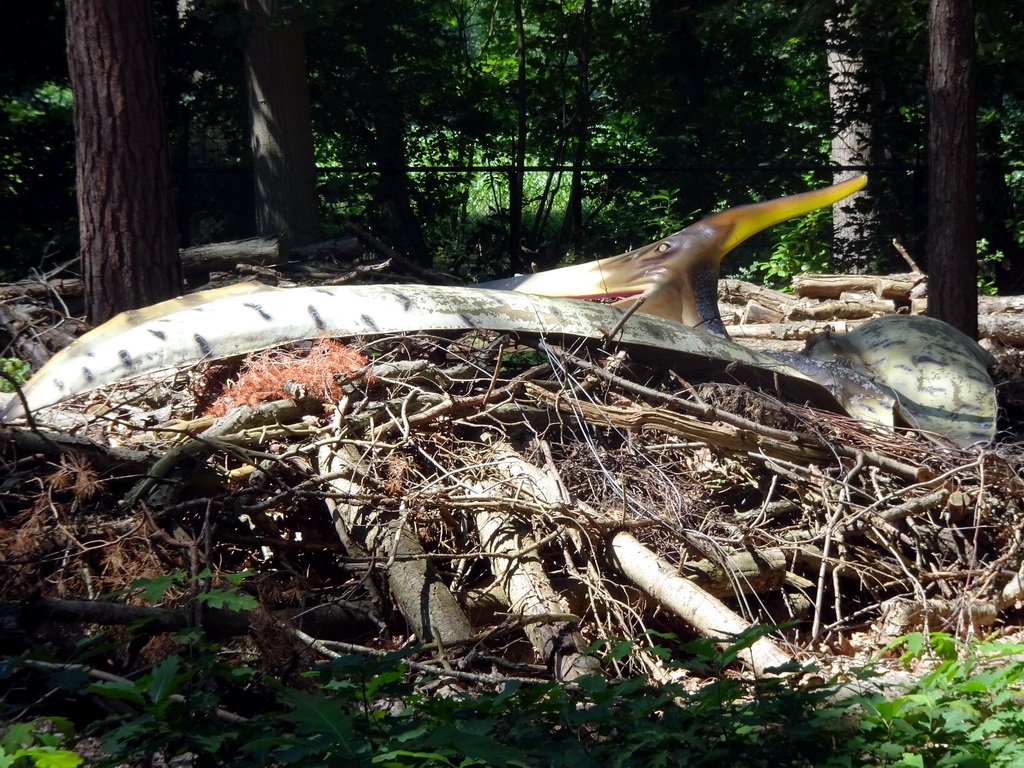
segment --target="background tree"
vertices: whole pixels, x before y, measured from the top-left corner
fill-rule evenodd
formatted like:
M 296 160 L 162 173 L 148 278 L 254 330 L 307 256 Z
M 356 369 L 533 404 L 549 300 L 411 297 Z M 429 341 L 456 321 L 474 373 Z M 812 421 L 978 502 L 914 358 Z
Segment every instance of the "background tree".
M 298 8 L 285 0 L 245 0 L 243 4 L 249 23 L 245 60 L 252 130 L 253 173 L 255 185 L 256 230 L 261 235 L 284 235 L 292 245 L 305 245 L 320 239 L 320 225 L 308 84 L 301 17 Z
M 615 3 L 553 2 L 549 0 L 435 0 L 389 5 L 333 0 L 310 0 L 302 5 L 322 227 L 332 237 L 352 218 L 411 254 L 473 281 L 526 266 L 618 253 L 722 207 L 806 189 L 829 181 L 834 95 L 830 102 L 825 22 L 836 2 L 777 3 L 766 0 L 619 0 Z M 237 61 L 248 40 L 237 6 L 213 0 L 191 0 L 183 17 L 173 3 L 156 4 L 181 227 L 194 240 L 251 235 L 252 173 L 245 85 Z M 833 49 L 855 54 L 859 73 L 845 122 L 871 127 L 862 131 L 881 244 L 854 238 L 850 256 L 862 268 L 885 271 L 904 267 L 888 241 L 898 236 L 924 265 L 927 222 L 927 3 L 866 1 L 848 5 L 852 27 L 834 26 Z M 60 4 L 44 5 L 5 47 L 0 106 L 0 214 L 15 223 L 1 247 L 24 270 L 66 226 L 70 202 L 60 124 L 67 85 L 42 43 L 48 25 L 60 21 Z M 1002 253 L 999 286 L 1020 291 L 1024 181 L 1015 169 L 1024 132 L 1024 64 L 1018 41 L 1024 30 L 1024 6 L 1009 0 L 988 0 L 978 8 L 981 184 L 978 236 L 988 271 Z M 795 271 L 828 269 L 832 222 L 827 211 L 776 227 L 731 254 L 724 269 L 784 286 Z M 524 43 L 517 44 L 517 8 Z M 51 261 L 68 257 L 54 247 Z
M 246 83 L 238 63 L 243 54 L 244 20 L 237 6 L 212 5 L 204 0 L 178 0 L 174 8 L 158 4 L 156 18 L 160 55 L 163 63 L 166 116 L 169 130 L 178 226 L 182 246 L 240 239 L 256 235 L 251 122 Z
M 829 99 L 833 116 L 833 131 L 831 139 L 831 162 L 837 168 L 832 181 L 837 182 L 849 177 L 851 167 L 870 166 L 875 145 L 871 135 L 871 89 L 866 77 L 860 26 L 851 15 L 852 3 L 848 0 L 835 0 L 834 10 L 826 22 L 826 35 Z M 860 273 L 868 272 L 875 262 L 866 243 L 874 243 L 876 226 L 872 190 L 866 188 L 833 206 L 833 244 L 830 263 L 837 271 Z
M 976 239 L 976 99 L 973 0 L 931 0 L 929 10 L 929 38 L 930 46 L 928 86 L 929 108 L 928 156 L 929 164 L 928 189 L 929 213 L 928 226 L 929 314 L 943 320 L 973 337 L 977 335 L 978 323 Z
M 67 54 L 74 104 L 78 204 L 82 263 L 89 319 L 97 324 L 121 311 L 158 302 L 180 292 L 180 272 L 171 189 L 171 173 L 151 6 L 147 0 L 126 0 L 112 4 L 98 0 L 69 0 L 66 4 Z

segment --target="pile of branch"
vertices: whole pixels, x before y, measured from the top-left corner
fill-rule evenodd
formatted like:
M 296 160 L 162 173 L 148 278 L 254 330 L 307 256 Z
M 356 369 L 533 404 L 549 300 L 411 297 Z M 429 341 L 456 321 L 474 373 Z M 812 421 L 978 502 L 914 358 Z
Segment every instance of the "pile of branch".
M 420 336 L 317 344 L 175 375 L 85 397 L 39 420 L 50 429 L 4 428 L 0 493 L 1 602 L 18 608 L 5 624 L 8 642 L 31 637 L 41 621 L 134 622 L 142 605 L 70 602 L 126 590 L 138 579 L 179 569 L 196 577 L 171 597 L 151 631 L 196 622 L 214 636 L 239 634 L 271 660 L 287 646 L 312 655 L 419 644 L 421 654 L 444 657 L 455 674 L 571 679 L 587 672 L 669 674 L 644 656 L 609 661 L 588 650 L 596 639 L 641 636 L 646 629 L 724 638 L 758 621 L 793 625 L 751 647 L 745 661 L 759 673 L 813 649 L 836 653 L 875 648 L 913 628 L 973 634 L 1014 619 L 1024 590 L 1021 453 L 1009 446 L 974 452 L 939 449 L 927 441 L 878 430 L 723 381 L 691 381 L 684 371 L 651 371 L 615 352 L 523 347 L 516 339 L 479 333 L 461 337 Z M 244 584 L 262 606 L 234 622 L 194 608 L 195 593 L 209 587 L 205 571 L 255 573 Z

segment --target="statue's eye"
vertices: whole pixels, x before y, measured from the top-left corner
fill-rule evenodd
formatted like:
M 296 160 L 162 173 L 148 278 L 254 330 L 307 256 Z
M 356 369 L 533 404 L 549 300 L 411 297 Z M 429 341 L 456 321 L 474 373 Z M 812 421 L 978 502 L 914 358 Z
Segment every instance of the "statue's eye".
M 670 244 L 666 242 L 662 242 L 656 247 L 656 252 L 660 253 L 664 253 L 670 249 Z

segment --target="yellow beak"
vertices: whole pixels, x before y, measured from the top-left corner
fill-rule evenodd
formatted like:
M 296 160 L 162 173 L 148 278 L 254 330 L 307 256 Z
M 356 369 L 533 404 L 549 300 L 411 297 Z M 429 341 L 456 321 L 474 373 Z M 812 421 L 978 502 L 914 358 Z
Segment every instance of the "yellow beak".
M 478 286 L 551 296 L 589 297 L 643 295 L 645 300 L 639 311 L 660 316 L 695 327 L 717 318 L 714 292 L 721 260 L 728 252 L 753 235 L 777 223 L 832 204 L 863 188 L 868 179 L 862 174 L 836 185 L 774 200 L 742 206 L 717 213 L 665 238 L 630 252 L 597 261 L 484 284 Z

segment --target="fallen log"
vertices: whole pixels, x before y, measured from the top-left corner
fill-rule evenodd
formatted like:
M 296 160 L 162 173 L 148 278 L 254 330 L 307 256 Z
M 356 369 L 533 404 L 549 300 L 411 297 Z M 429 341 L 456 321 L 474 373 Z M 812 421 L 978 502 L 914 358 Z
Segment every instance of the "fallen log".
M 848 296 L 844 294 L 842 298 L 835 300 L 826 300 L 816 304 L 808 305 L 794 304 L 785 315 L 785 319 L 797 321 L 804 320 L 813 320 L 818 321 L 868 319 L 878 315 L 887 314 L 894 314 L 896 310 L 896 303 L 892 300 L 863 298 L 861 294 L 853 294 Z
M 488 552 L 506 555 L 489 559 L 491 570 L 508 598 L 512 614 L 527 619 L 533 616 L 569 614 L 569 606 L 552 584 L 539 554 L 536 539 L 506 511 L 482 508 L 474 515 L 482 544 Z M 524 625 L 524 630 L 543 662 L 554 671 L 557 680 L 570 681 L 587 674 L 601 674 L 600 660 L 594 656 L 580 652 L 589 644 L 579 632 L 577 623 L 566 621 L 545 621 Z M 499 457 L 494 468 L 503 482 L 516 486 L 518 494 L 533 496 L 545 504 L 565 503 L 555 481 L 524 460 L 509 445 L 499 445 L 496 452 Z M 475 489 L 483 493 L 482 485 Z
M 638 587 L 682 618 L 696 630 L 706 637 L 725 640 L 729 636 L 739 635 L 750 629 L 751 625 L 719 600 L 701 589 L 688 579 L 677 574 L 671 565 L 642 544 L 631 534 L 621 531 L 613 536 L 610 543 L 611 553 L 617 567 Z M 762 637 L 738 655 L 761 677 L 768 669 L 784 666 L 793 659 L 768 638 Z
M 315 258 L 334 257 L 353 259 L 359 255 L 361 248 L 359 239 L 355 237 L 340 238 L 295 248 L 289 248 L 278 237 L 254 237 L 245 239 L 193 246 L 179 251 L 183 276 L 190 276 L 209 272 L 234 270 L 239 264 L 268 267 L 295 261 L 307 261 Z M 25 298 L 42 298 L 55 293 L 65 298 L 76 298 L 84 295 L 84 285 L 80 278 L 55 278 L 25 280 L 0 286 L 0 299 Z
M 1011 314 L 1024 314 L 1024 296 L 979 296 L 979 312 L 983 314 L 1010 313 Z
M 239 240 L 205 244 L 184 249 L 180 252 L 183 275 L 190 275 L 208 272 L 233 270 L 239 264 L 268 267 L 282 264 L 292 261 L 302 261 L 325 256 L 354 258 L 359 254 L 360 246 L 356 237 L 349 237 L 320 242 L 297 248 L 289 248 L 286 242 L 277 237 L 253 237 Z
M 53 279 L 26 280 L 8 284 L 0 285 L 0 300 L 23 298 L 43 299 L 56 294 L 66 299 L 81 297 L 84 293 L 84 287 L 82 281 L 78 278 L 51 278 Z
M 754 300 L 763 306 L 776 310 L 783 314 L 787 308 L 798 301 L 793 295 L 737 279 L 721 279 L 719 283 L 719 302 L 744 305 Z
M 1024 346 L 1024 316 L 1013 314 L 996 314 L 979 316 L 979 337 L 992 339 L 1009 346 Z
M 811 298 L 837 299 L 844 293 L 854 292 L 859 293 L 869 292 L 874 294 L 877 298 L 894 300 L 904 304 L 909 303 L 912 291 L 916 283 L 901 276 L 838 275 L 806 274 L 795 277 L 793 281 L 793 289 L 797 296 Z
M 335 528 L 343 545 L 352 555 L 373 557 L 383 565 L 388 587 L 399 610 L 420 642 L 437 644 L 442 648 L 469 640 L 473 637 L 473 628 L 464 611 L 425 555 L 421 542 L 405 516 L 395 519 L 386 519 L 380 511 L 346 500 L 345 495 L 357 496 L 364 492 L 362 479 L 371 475 L 367 459 L 349 444 L 322 445 L 318 451 L 318 461 L 325 484 L 337 494 L 337 498 L 327 500 Z
M 277 237 L 255 237 L 239 240 L 205 244 L 188 248 L 180 251 L 182 273 L 186 275 L 233 269 L 237 264 L 242 263 L 264 266 L 271 266 L 287 262 L 292 256 Z

